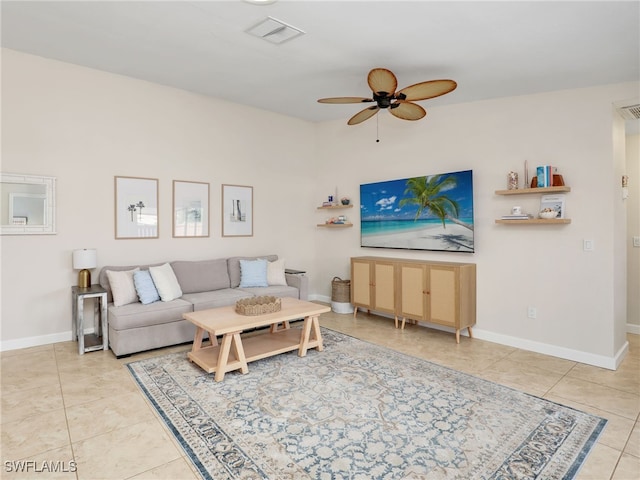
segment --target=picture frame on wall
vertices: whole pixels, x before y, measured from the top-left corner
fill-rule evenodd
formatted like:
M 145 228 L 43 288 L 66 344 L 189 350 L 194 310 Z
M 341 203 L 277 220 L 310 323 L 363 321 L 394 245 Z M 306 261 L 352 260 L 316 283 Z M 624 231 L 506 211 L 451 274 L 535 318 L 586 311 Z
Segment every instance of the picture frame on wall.
M 115 186 L 115 239 L 149 239 L 158 238 L 158 179 L 139 177 L 116 176 L 114 180 Z
M 253 186 L 222 184 L 222 237 L 242 237 L 253 236 Z
M 173 180 L 173 238 L 187 238 L 210 237 L 209 199 L 210 187 L 209 183 L 189 181 Z

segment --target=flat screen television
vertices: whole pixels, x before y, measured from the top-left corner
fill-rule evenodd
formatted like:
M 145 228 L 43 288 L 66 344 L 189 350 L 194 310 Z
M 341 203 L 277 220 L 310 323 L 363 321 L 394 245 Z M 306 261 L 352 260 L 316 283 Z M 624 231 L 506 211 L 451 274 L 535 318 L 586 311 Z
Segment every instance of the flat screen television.
M 462 171 L 364 184 L 360 185 L 361 235 L 361 247 L 459 252 L 474 253 L 474 222 L 472 170 Z

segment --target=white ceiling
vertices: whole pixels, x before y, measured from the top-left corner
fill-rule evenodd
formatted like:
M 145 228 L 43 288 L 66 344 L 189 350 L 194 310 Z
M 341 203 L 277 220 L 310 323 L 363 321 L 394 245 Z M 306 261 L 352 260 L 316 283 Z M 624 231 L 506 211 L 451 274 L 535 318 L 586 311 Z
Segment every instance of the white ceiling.
M 4 47 L 154 82 L 311 121 L 347 119 L 363 107 L 358 105 L 330 105 L 316 103 L 317 98 L 336 96 L 371 96 L 365 77 L 372 67 L 385 67 L 396 73 L 399 88 L 427 80 L 449 78 L 458 81 L 458 88 L 448 95 L 419 103 L 424 107 L 548 91 L 640 80 L 640 1 L 615 2 L 483 1 L 280 1 L 267 5 L 254 5 L 245 1 L 9 1 L 1 0 L 1 40 Z M 277 46 L 248 34 L 244 31 L 269 15 L 304 30 L 306 34 Z

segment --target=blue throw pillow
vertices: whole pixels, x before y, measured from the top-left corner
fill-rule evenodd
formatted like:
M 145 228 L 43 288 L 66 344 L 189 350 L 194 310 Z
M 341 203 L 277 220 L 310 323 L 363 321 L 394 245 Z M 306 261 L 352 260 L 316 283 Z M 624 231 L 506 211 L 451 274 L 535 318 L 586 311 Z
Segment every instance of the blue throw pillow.
M 267 273 L 268 263 L 266 259 L 258 259 L 256 260 L 240 260 L 241 279 L 240 284 L 240 288 L 255 287 L 268 287 L 267 278 Z
M 134 273 L 133 277 L 135 288 L 141 303 L 144 304 L 149 304 L 160 300 L 159 294 L 151 276 L 149 270 L 141 270 Z

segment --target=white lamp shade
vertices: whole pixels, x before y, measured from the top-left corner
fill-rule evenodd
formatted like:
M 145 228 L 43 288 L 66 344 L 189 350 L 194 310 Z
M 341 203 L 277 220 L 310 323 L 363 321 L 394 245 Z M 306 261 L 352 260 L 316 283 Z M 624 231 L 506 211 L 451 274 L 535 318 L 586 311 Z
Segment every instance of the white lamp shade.
M 95 249 L 82 249 L 78 250 L 73 250 L 73 269 L 89 269 L 97 267 L 97 253 Z

